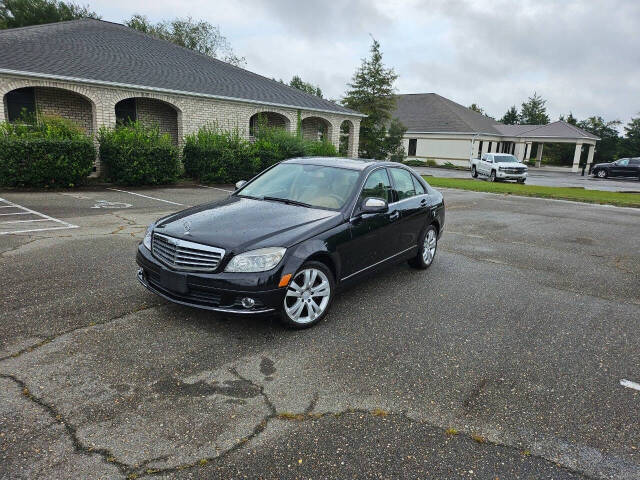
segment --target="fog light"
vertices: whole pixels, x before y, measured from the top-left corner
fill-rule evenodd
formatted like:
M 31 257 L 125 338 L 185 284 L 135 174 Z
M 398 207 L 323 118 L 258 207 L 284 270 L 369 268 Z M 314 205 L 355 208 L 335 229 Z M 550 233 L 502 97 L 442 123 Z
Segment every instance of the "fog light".
M 245 297 L 241 299 L 241 304 L 244 308 L 248 309 L 253 308 L 255 304 L 255 300 L 253 298 L 247 297 Z

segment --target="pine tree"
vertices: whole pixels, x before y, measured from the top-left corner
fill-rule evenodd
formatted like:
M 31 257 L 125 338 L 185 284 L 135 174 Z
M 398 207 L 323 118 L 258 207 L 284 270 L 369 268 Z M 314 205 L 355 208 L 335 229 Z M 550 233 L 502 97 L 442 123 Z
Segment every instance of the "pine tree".
M 359 156 L 366 158 L 383 159 L 390 158 L 397 160 L 404 158 L 404 149 L 402 145 L 402 138 L 406 129 L 397 119 L 392 119 L 392 115 L 396 105 L 395 90 L 393 85 L 397 77 L 393 69 L 384 67 L 379 42 L 373 39 L 370 58 L 365 58 L 353 77 L 348 90 L 342 102 L 344 106 L 367 115 L 361 122 L 359 140 Z
M 290 81 L 289 86 L 293 87 L 302 91 L 310 94 L 315 95 L 321 98 L 323 97 L 322 92 L 319 86 L 316 86 L 308 82 L 303 81 L 301 77 L 295 74 Z
M 632 118 L 624 128 L 625 133 L 625 137 L 622 142 L 622 155 L 630 157 L 640 157 L 640 117 L 636 118 Z
M 532 125 L 545 125 L 549 123 L 549 118 L 546 112 L 546 100 L 544 100 L 534 92 L 533 96 L 528 98 L 526 102 L 522 103 L 520 115 L 519 119 L 521 124 Z
M 514 105 L 512 106 L 511 106 L 500 120 L 501 123 L 508 125 L 513 125 L 518 123 L 519 119 L 519 115 L 517 109 L 515 105 Z

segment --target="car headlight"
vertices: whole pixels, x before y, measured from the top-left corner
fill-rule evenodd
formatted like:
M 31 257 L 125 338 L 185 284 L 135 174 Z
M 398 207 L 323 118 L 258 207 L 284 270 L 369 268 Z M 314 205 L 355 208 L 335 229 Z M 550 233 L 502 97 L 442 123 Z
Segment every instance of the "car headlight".
M 499 167 L 498 169 L 499 171 L 503 171 L 505 169 L 503 167 Z
M 151 251 L 151 246 L 153 229 L 155 225 L 153 222 L 147 229 L 143 240 L 143 244 L 147 249 Z
M 287 249 L 279 247 L 268 247 L 254 250 L 242 253 L 233 257 L 226 267 L 224 272 L 244 272 L 246 273 L 267 271 L 275 267 L 283 257 Z

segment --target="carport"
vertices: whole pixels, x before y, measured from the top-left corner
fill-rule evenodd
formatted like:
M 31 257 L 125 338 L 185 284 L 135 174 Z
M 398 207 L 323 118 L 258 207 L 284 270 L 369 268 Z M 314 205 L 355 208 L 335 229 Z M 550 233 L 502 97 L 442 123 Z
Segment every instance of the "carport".
M 564 121 L 557 121 L 546 125 L 507 125 L 497 124 L 493 126 L 505 136 L 502 142 L 514 142 L 513 154 L 521 161 L 529 162 L 534 143 L 538 144 L 536 159 L 536 166 L 540 168 L 544 143 L 566 143 L 575 144 L 575 148 L 571 172 L 578 172 L 582 154 L 586 147 L 587 154 L 586 163 L 588 171 L 593 161 L 596 142 L 601 138 Z

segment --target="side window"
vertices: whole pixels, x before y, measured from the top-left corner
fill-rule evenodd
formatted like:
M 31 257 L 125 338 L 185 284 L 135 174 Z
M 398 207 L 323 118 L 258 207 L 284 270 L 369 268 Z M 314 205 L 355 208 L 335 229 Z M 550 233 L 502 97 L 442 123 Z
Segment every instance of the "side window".
M 408 156 L 416 156 L 417 146 L 417 139 L 409 139 L 408 148 Z
M 360 201 L 362 201 L 368 197 L 372 197 L 385 199 L 388 203 L 392 203 L 391 195 L 392 187 L 386 169 L 381 168 L 370 174 L 363 187 L 360 197 Z
M 629 160 L 629 165 L 638 166 L 640 165 L 640 158 L 633 158 Z
M 620 167 L 621 166 L 627 166 L 629 162 L 629 159 L 624 159 L 619 162 Z
M 421 183 L 416 177 L 412 175 L 412 179 L 414 183 L 414 187 L 416 194 L 417 195 L 421 195 L 426 193 L 424 186 Z
M 398 200 L 402 200 L 416 195 L 416 193 L 411 173 L 406 170 L 397 168 L 392 168 L 390 169 L 393 180 L 398 198 Z
M 487 155 L 486 154 L 482 154 L 481 160 L 484 161 L 488 160 L 487 159 Z

